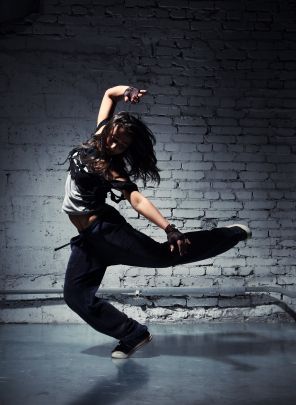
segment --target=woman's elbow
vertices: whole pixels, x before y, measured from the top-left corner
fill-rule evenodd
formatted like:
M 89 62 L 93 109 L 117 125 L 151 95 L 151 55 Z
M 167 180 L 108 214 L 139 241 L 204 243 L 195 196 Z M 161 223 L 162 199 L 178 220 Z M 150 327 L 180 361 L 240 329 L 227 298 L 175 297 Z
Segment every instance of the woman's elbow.
M 135 190 L 136 191 L 132 191 L 129 196 L 129 201 L 131 205 L 134 209 L 138 209 L 137 208 L 143 199 L 144 198 L 141 194 L 141 193 Z

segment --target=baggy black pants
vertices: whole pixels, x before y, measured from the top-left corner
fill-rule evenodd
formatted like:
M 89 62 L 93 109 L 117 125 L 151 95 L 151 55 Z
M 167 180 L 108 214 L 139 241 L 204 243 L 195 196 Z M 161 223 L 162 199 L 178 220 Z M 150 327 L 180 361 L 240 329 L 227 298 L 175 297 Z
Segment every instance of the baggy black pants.
M 70 240 L 71 252 L 65 276 L 64 291 L 64 298 L 69 307 L 97 331 L 113 337 L 122 341 L 127 341 L 144 332 L 147 328 L 118 310 L 107 301 L 99 298 L 95 295 L 105 273 L 107 266 L 119 264 L 143 267 L 166 267 L 193 262 L 213 257 L 230 249 L 240 241 L 246 238 L 246 233 L 239 228 L 218 228 L 208 231 L 198 231 L 183 233 L 191 242 L 186 256 L 180 256 L 176 249 L 171 253 L 168 242 L 160 243 L 135 229 L 114 209 L 114 214 L 102 219 L 97 220 Z

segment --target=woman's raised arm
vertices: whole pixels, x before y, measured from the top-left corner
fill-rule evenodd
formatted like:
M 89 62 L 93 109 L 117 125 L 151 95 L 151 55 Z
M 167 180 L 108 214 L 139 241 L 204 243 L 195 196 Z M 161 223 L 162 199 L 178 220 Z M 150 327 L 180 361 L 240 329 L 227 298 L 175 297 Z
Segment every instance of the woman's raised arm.
M 139 90 L 136 88 L 128 86 L 121 85 L 117 86 L 107 89 L 105 93 L 102 100 L 98 115 L 97 121 L 97 125 L 102 121 L 111 117 L 114 113 L 117 102 L 124 98 L 125 102 L 137 103 L 142 96 L 146 93 L 146 90 Z

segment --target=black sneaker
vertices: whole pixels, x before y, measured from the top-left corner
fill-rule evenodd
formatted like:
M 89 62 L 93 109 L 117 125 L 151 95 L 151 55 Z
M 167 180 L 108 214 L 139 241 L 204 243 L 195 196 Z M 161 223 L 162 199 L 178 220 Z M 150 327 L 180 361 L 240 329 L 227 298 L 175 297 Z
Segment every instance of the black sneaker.
M 138 339 L 134 339 L 129 343 L 125 343 L 119 342 L 119 343 L 114 349 L 112 352 L 112 358 L 121 359 L 125 359 L 127 358 L 136 351 L 152 340 L 152 335 L 148 332 L 150 331 L 146 331 L 145 333 L 141 335 Z

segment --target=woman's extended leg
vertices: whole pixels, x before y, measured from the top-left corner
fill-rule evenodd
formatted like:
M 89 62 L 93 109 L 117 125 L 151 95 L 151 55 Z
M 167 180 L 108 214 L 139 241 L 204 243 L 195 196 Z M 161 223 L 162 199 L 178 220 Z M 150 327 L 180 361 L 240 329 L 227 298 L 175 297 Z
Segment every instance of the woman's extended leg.
M 135 229 L 126 222 L 115 225 L 107 222 L 103 222 L 92 229 L 92 230 L 86 237 L 91 247 L 92 245 L 94 252 L 99 245 L 105 261 L 109 264 L 118 264 L 131 265 L 143 267 L 166 267 L 174 265 L 189 263 L 202 260 L 219 255 L 233 247 L 239 242 L 247 238 L 247 233 L 238 227 L 228 228 L 226 227 L 216 228 L 212 230 L 188 232 L 183 234 L 191 241 L 186 255 L 180 256 L 176 248 L 173 253 L 170 250 L 168 242 L 161 243 L 157 242 L 143 233 Z

